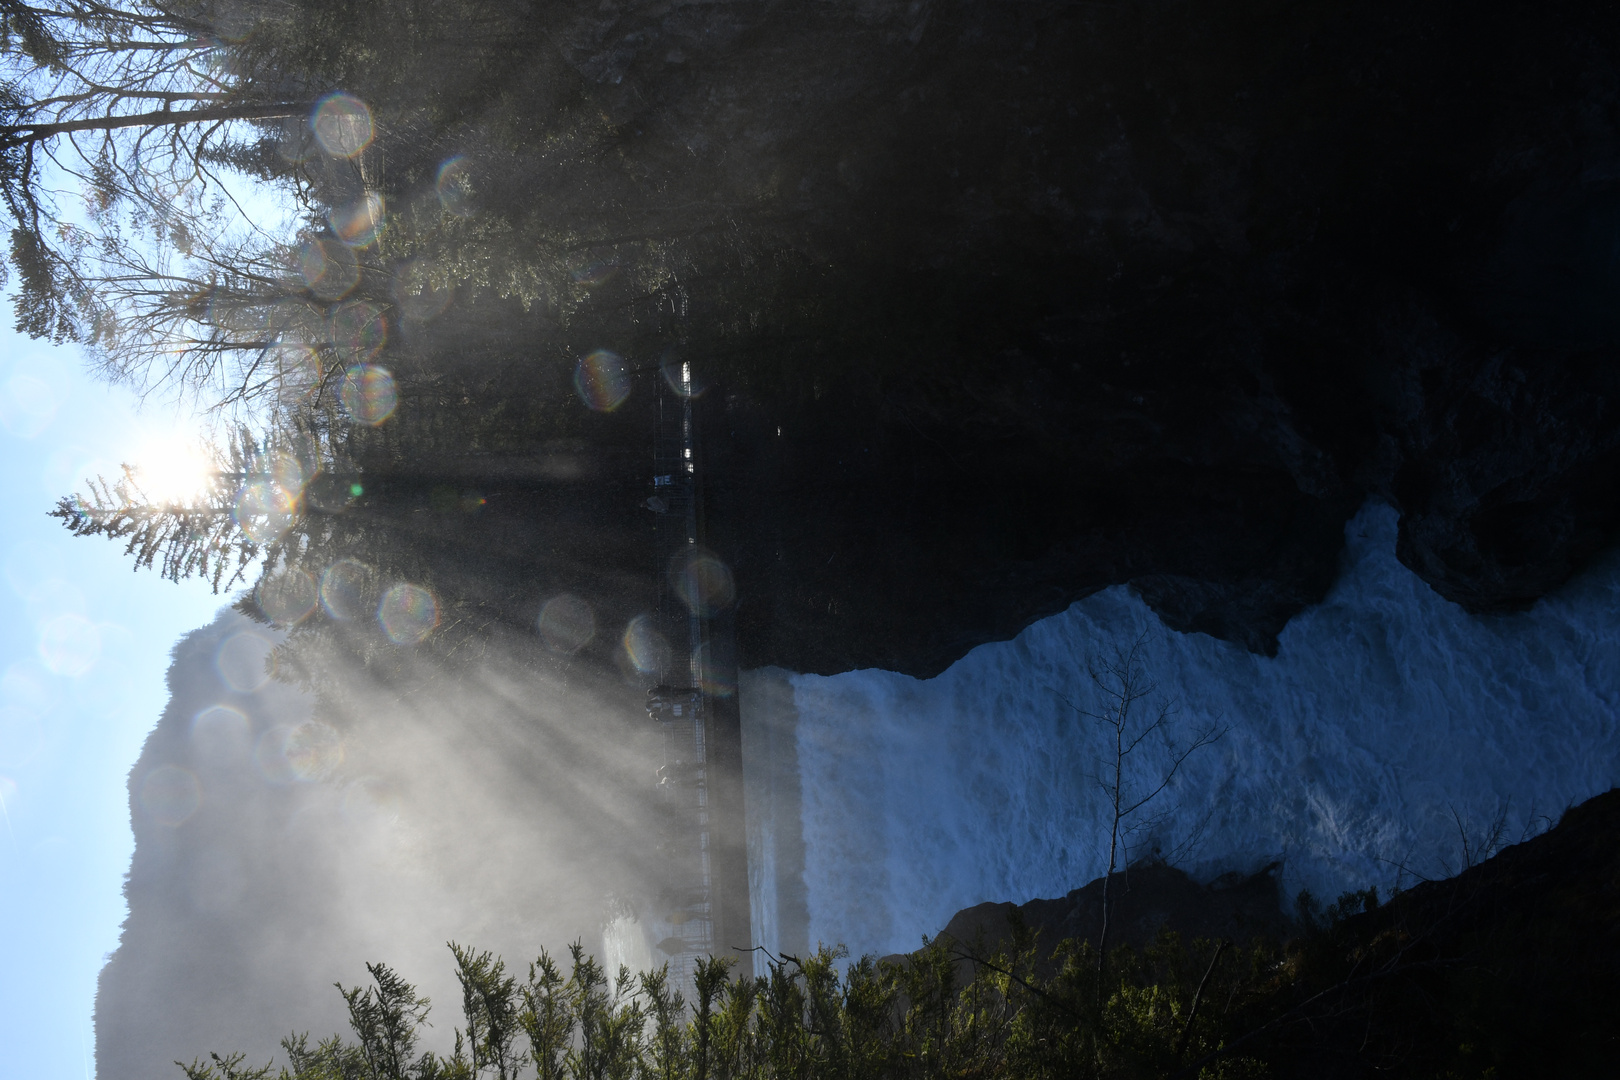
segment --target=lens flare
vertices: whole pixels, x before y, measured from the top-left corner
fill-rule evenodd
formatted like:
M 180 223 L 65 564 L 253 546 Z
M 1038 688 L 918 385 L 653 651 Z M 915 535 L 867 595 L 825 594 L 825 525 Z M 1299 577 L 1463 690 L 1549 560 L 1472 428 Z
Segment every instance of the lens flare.
M 378 426 L 390 418 L 396 410 L 398 403 L 397 389 L 391 372 L 380 366 L 361 363 L 348 368 L 339 389 L 339 397 L 344 408 L 353 419 L 368 426 Z
M 344 747 L 341 739 L 333 728 L 317 721 L 309 721 L 298 725 L 289 732 L 283 745 L 283 753 L 294 777 L 305 782 L 321 780 L 332 774 L 343 763 Z
M 438 624 L 438 613 L 436 600 L 430 590 L 417 586 L 403 583 L 393 586 L 383 597 L 377 609 L 377 620 L 390 640 L 401 645 L 418 643 L 429 635 Z
M 442 163 L 437 174 L 436 189 L 441 205 L 446 212 L 459 217 L 470 217 L 475 211 L 471 164 L 464 156 L 455 156 Z
M 359 267 L 354 253 L 347 247 L 337 241 L 323 238 L 312 238 L 301 243 L 297 250 L 297 262 L 298 270 L 306 286 L 317 299 L 328 301 L 339 300 L 355 288 L 359 280 Z
M 608 350 L 597 350 L 582 358 L 578 363 L 574 377 L 574 385 L 579 396 L 586 406 L 597 412 L 611 412 L 621 405 L 629 396 L 631 389 L 629 373 L 622 357 Z
M 350 621 L 365 614 L 370 606 L 366 600 L 367 584 L 370 577 L 370 568 L 350 558 L 335 563 L 323 572 L 319 588 L 320 602 L 328 616 L 339 621 Z
M 685 399 L 695 399 L 702 396 L 707 387 L 694 378 L 690 362 L 669 361 L 660 365 L 660 373 L 669 389 L 678 396 Z
M 149 772 L 143 780 L 140 788 L 139 801 L 145 812 L 162 825 L 174 827 L 188 820 L 199 808 L 201 801 L 201 789 L 196 777 L 189 771 L 173 765 L 162 765 Z
M 228 637 L 219 646 L 215 656 L 215 668 L 223 683 L 230 689 L 240 693 L 251 693 L 263 687 L 271 678 L 274 671 L 273 642 L 259 634 L 249 631 L 242 631 Z
M 643 675 L 656 675 L 668 666 L 672 653 L 667 641 L 654 625 L 652 619 L 646 615 L 639 615 L 630 621 L 621 639 L 621 643 L 628 659 L 637 672 Z
M 264 732 L 256 743 L 253 756 L 255 764 L 261 776 L 270 783 L 280 785 L 290 784 L 298 778 L 287 754 L 287 745 L 293 729 L 291 725 L 276 725 Z
M 700 690 L 711 697 L 728 698 L 736 693 L 737 686 L 733 675 L 715 664 L 710 643 L 704 642 L 698 649 L 695 662 L 699 675 L 698 681 Z
M 287 530 L 293 522 L 298 496 L 271 480 L 259 480 L 244 486 L 238 494 L 235 505 L 234 518 L 239 528 L 254 542 L 262 544 L 271 542 Z
M 379 305 L 368 302 L 352 302 L 335 309 L 328 322 L 327 336 L 340 363 L 345 367 L 369 361 L 385 346 L 387 338 L 387 326 L 383 308 Z
M 271 481 L 291 498 L 295 501 L 301 495 L 307 479 L 304 464 L 297 454 L 285 451 L 278 451 L 271 455 L 268 462 Z
M 677 594 L 690 611 L 703 617 L 711 617 L 729 608 L 735 599 L 735 587 L 731 570 L 719 559 L 709 552 L 697 551 L 678 555 L 672 563 L 670 571 L 670 581 Z
M 268 359 L 276 373 L 276 397 L 278 402 L 284 405 L 295 405 L 307 400 L 320 385 L 322 373 L 319 358 L 313 350 L 304 344 L 284 343 L 272 347 Z
M 238 710 L 224 705 L 215 705 L 199 712 L 192 721 L 190 739 L 193 749 L 199 759 L 219 766 L 245 760 L 251 745 L 251 726 L 245 715 Z
M 404 318 L 422 322 L 433 319 L 443 312 L 454 296 L 454 291 L 449 285 L 438 282 L 432 265 L 422 259 L 400 264 L 395 271 L 392 292 L 400 313 Z
M 561 653 L 572 655 L 585 646 L 594 636 L 596 627 L 594 613 L 589 603 L 574 595 L 565 593 L 551 599 L 542 607 L 537 623 L 539 633 L 548 646 Z
M 373 140 L 375 131 L 371 110 L 363 101 L 349 94 L 338 92 L 326 96 L 317 103 L 311 116 L 310 125 L 321 148 L 330 156 L 350 159 L 365 150 Z
M 308 572 L 289 567 L 261 581 L 256 590 L 255 598 L 261 610 L 276 625 L 285 627 L 298 623 L 314 611 L 318 601 L 318 588 L 314 579 Z
M 386 208 L 383 196 L 375 192 L 367 192 L 362 198 L 343 207 L 333 209 L 328 216 L 328 222 L 333 233 L 341 243 L 350 248 L 366 248 L 377 242 L 386 227 Z

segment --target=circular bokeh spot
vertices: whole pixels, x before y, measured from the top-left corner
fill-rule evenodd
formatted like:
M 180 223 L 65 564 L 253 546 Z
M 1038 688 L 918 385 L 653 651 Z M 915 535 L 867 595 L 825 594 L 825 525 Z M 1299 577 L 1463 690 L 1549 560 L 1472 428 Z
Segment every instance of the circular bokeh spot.
M 340 400 L 348 414 L 358 422 L 370 426 L 378 426 L 392 416 L 398 405 L 397 389 L 392 374 L 386 368 L 369 364 L 356 364 L 345 372 L 339 391 Z
M 254 748 L 254 762 L 262 777 L 272 784 L 290 784 L 297 780 L 297 775 L 287 754 L 287 745 L 293 730 L 292 726 L 283 724 L 271 727 L 260 736 Z
M 386 225 L 386 208 L 383 196 L 375 192 L 367 192 L 363 197 L 345 206 L 333 209 L 328 216 L 328 222 L 334 235 L 346 246 L 353 248 L 363 248 L 371 246 L 381 237 Z
M 558 652 L 570 655 L 579 651 L 594 637 L 596 626 L 594 613 L 589 603 L 575 595 L 564 593 L 547 601 L 542 608 L 537 621 L 538 631 L 547 645 Z
M 711 617 L 729 608 L 735 599 L 735 586 L 731 571 L 722 561 L 710 553 L 698 551 L 678 555 L 671 565 L 670 578 L 673 588 L 690 611 L 703 617 Z
M 387 325 L 383 310 L 379 305 L 368 302 L 351 302 L 335 310 L 329 321 L 328 336 L 338 360 L 345 366 L 365 363 L 375 356 L 387 342 Z
M 475 210 L 471 163 L 464 157 L 458 155 L 443 162 L 438 171 L 436 181 L 437 195 L 444 210 L 458 217 L 470 217 Z
M 667 641 L 654 625 L 653 621 L 648 615 L 639 615 L 629 622 L 621 640 L 625 654 L 636 671 L 643 675 L 657 675 L 669 664 L 672 653 Z
M 301 493 L 306 481 L 307 472 L 304 463 L 296 453 L 279 451 L 269 456 L 267 463 L 272 481 L 292 499 L 296 499 Z
M 323 238 L 312 238 L 301 243 L 297 250 L 297 268 L 305 284 L 316 298 L 325 301 L 335 301 L 347 295 L 358 284 L 360 273 L 358 263 L 352 250 L 335 240 Z
M 328 725 L 315 721 L 308 721 L 291 728 L 283 745 L 283 754 L 294 777 L 303 781 L 318 781 L 330 775 L 342 764 L 344 756 L 343 744 L 337 732 Z
M 329 617 L 341 621 L 350 621 L 365 614 L 371 608 L 366 598 L 370 572 L 366 565 L 351 559 L 343 559 L 331 565 L 322 574 L 319 589 L 320 603 Z
M 298 497 L 272 480 L 259 480 L 244 486 L 237 495 L 234 511 L 234 519 L 245 535 L 258 544 L 269 543 L 286 531 L 292 525 Z
M 318 587 L 313 577 L 304 570 L 288 568 L 262 579 L 257 588 L 255 598 L 262 612 L 279 626 L 289 626 L 300 622 L 314 610 L 318 602 Z
M 591 409 L 600 412 L 610 412 L 618 407 L 628 398 L 631 388 L 630 376 L 626 364 L 620 355 L 607 350 L 597 350 L 580 359 L 574 377 L 574 385 L 581 400 Z
M 159 823 L 171 827 L 180 825 L 194 815 L 201 803 L 201 788 L 197 778 L 190 772 L 175 765 L 162 765 L 149 772 L 140 784 L 139 801 L 146 813 Z
M 364 102 L 350 94 L 338 92 L 326 96 L 317 103 L 311 115 L 310 125 L 320 148 L 333 157 L 350 158 L 364 151 L 374 139 L 375 131 L 371 110 Z
M 427 637 L 438 624 L 437 603 L 432 593 L 427 589 L 414 585 L 402 583 L 394 586 L 385 593 L 377 609 L 377 620 L 390 640 L 398 644 L 415 644 Z
M 226 686 L 239 693 L 251 693 L 263 687 L 273 675 L 273 641 L 251 631 L 242 631 L 227 637 L 219 646 L 215 656 L 216 671 Z
M 702 395 L 707 386 L 695 379 L 690 363 L 673 361 L 660 364 L 660 373 L 669 389 L 679 397 L 686 399 L 695 399 Z
M 44 623 L 40 631 L 38 650 L 41 660 L 52 673 L 69 677 L 77 677 L 87 674 L 95 665 L 101 654 L 101 634 L 95 624 L 81 615 L 68 613 L 54 617 Z
M 242 711 L 223 705 L 215 705 L 199 712 L 192 720 L 190 738 L 194 751 L 200 760 L 216 764 L 223 764 L 244 759 L 252 744 L 250 723 Z
M 734 674 L 727 669 L 722 669 L 715 664 L 710 643 L 704 642 L 698 649 L 695 662 L 699 675 L 699 687 L 703 693 L 712 697 L 728 698 L 734 695 L 737 689 Z

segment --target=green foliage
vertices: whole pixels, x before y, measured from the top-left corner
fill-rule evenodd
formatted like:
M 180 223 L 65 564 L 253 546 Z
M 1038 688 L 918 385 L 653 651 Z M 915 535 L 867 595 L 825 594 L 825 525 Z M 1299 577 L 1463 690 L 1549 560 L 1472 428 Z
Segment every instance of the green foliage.
M 570 947 L 568 973 L 544 951 L 520 981 L 498 957 L 452 944 L 466 1026 L 454 1031 L 454 1052 L 446 1058 L 416 1051 L 429 1003 L 385 964 L 367 965 L 374 985 L 340 990 L 348 1006 L 353 1041 L 334 1036 L 311 1047 L 306 1034 L 283 1040 L 287 1061 L 277 1080 L 778 1080 L 864 1080 L 949 1077 L 1141 1077 L 1162 1075 L 1221 1044 L 1223 1013 L 1210 1008 L 1189 1024 L 1190 1004 L 1211 949 L 1201 942 L 1188 949 L 1171 934 L 1139 958 L 1122 949 L 1113 958 L 1118 980 L 1101 1012 L 1090 1006 L 1094 954 L 1087 943 L 1067 943 L 1057 954 L 1055 972 L 1040 974 L 1034 935 L 1025 933 L 1010 948 L 984 958 L 937 939 L 900 964 L 866 957 L 845 965 L 845 951 L 823 947 L 808 956 L 773 958 L 765 975 L 735 974 L 731 960 L 709 958 L 695 964 L 690 1004 L 675 986 L 668 966 L 635 975 L 623 968 L 611 977 L 577 942 Z M 189 1080 L 270 1080 L 269 1067 L 243 1070 L 240 1056 L 184 1065 Z M 1223 998 L 1234 999 L 1258 969 L 1233 963 L 1219 979 Z M 1235 1056 L 1203 1071 L 1206 1076 L 1262 1076 L 1258 1063 Z

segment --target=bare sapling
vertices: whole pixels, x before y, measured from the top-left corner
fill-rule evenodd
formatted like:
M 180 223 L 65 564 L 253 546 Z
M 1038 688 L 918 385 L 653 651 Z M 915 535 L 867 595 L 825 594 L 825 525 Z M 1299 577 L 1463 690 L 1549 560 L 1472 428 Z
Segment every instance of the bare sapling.
M 1194 752 L 1220 739 L 1228 730 L 1212 721 L 1200 726 L 1185 738 L 1177 729 L 1177 702 L 1159 697 L 1157 685 L 1148 675 L 1143 657 L 1148 638 L 1143 634 L 1127 648 L 1116 648 L 1109 660 L 1093 653 L 1085 663 L 1093 688 L 1094 709 L 1063 699 L 1081 719 L 1100 725 L 1105 737 L 1105 750 L 1099 757 L 1095 779 L 1103 794 L 1109 822 L 1108 862 L 1102 881 L 1101 925 L 1097 940 L 1096 980 L 1099 1008 L 1102 1000 L 1112 900 L 1112 878 L 1121 865 L 1127 863 L 1130 839 L 1140 831 L 1154 831 L 1167 820 L 1174 807 L 1153 815 L 1144 812 L 1168 787 Z M 1145 746 L 1163 745 L 1169 763 L 1157 772 L 1144 772 L 1132 757 Z

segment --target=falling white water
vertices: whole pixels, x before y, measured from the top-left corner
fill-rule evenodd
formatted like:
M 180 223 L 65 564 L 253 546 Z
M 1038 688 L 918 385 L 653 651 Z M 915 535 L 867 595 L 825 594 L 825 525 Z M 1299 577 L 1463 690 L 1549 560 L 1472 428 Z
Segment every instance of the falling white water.
M 751 673 L 742 684 L 755 937 L 773 950 L 841 941 L 855 953 L 905 951 L 942 927 L 956 910 L 984 901 L 1058 896 L 1099 876 L 1107 863 L 1105 801 L 1094 778 L 1105 747 L 1096 723 L 1077 716 L 1064 701 L 1086 702 L 1085 660 L 1147 635 L 1146 667 L 1187 733 L 1212 720 L 1229 729 L 1219 742 L 1194 754 L 1154 809 L 1175 811 L 1167 827 L 1136 835 L 1133 856 L 1192 844 L 1180 864 L 1200 878 L 1282 862 L 1285 896 L 1304 888 L 1328 899 L 1347 889 L 1446 874 L 1461 866 L 1463 831 L 1472 846 L 1499 816 L 1509 843 L 1620 781 L 1620 562 L 1612 555 L 1525 614 L 1476 618 L 1440 597 L 1395 559 L 1396 512 L 1371 503 L 1349 524 L 1340 578 L 1325 601 L 1290 621 L 1272 659 L 1207 636 L 1170 632 L 1128 588 L 1110 588 L 1030 627 L 1012 641 L 981 646 L 929 681 L 871 669 L 824 678 L 771 670 Z M 1144 778 L 1166 767 L 1169 752 L 1157 743 L 1135 766 Z

